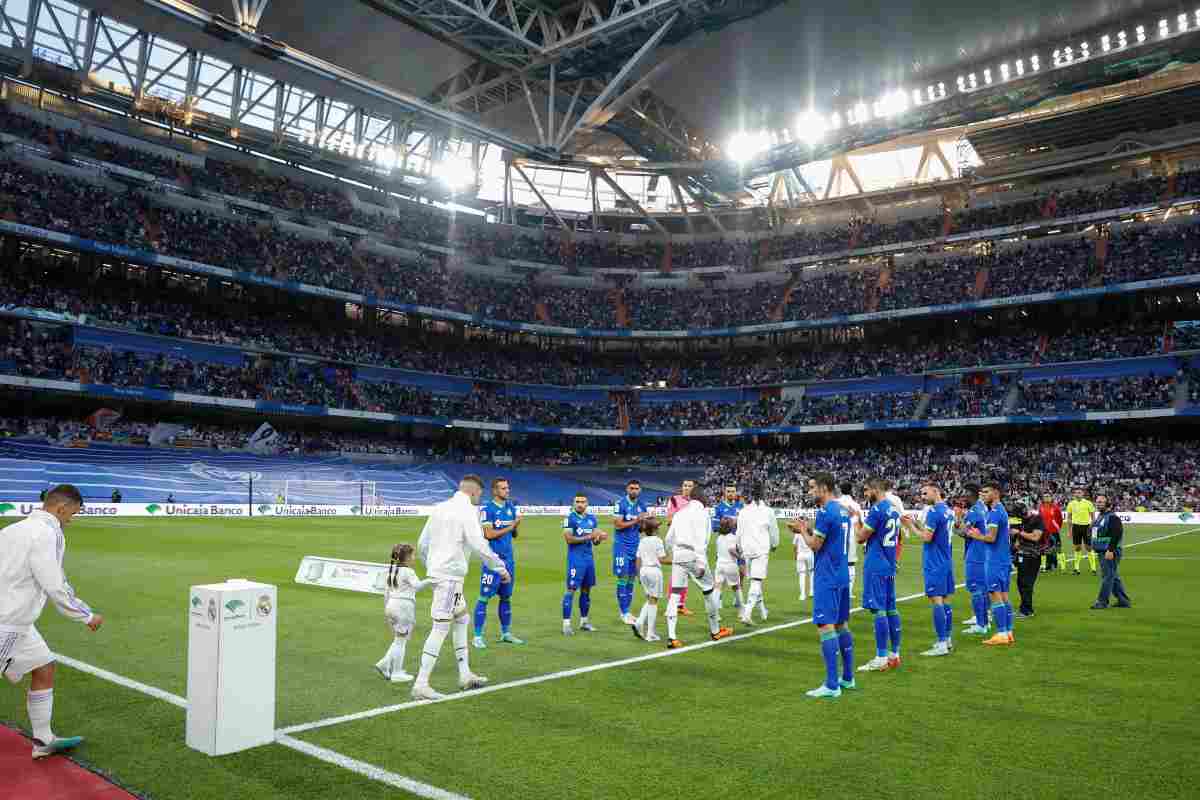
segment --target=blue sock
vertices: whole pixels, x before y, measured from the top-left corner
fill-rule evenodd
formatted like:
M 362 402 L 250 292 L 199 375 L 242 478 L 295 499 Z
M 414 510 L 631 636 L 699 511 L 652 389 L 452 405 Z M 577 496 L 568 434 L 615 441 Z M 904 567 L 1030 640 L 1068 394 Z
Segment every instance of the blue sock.
M 826 669 L 826 678 L 825 683 L 826 687 L 832 690 L 839 689 L 838 674 L 839 638 L 837 633 L 833 631 L 821 633 L 821 649 Z
M 945 615 L 943 611 L 944 605 L 932 605 L 932 618 L 935 635 L 935 640 L 939 642 L 944 641 L 946 637 L 945 626 Z
M 509 598 L 500 598 L 498 608 L 498 614 L 501 626 L 501 631 L 505 634 L 509 633 L 512 619 L 511 602 Z
M 591 600 L 589 592 L 581 592 L 579 601 L 579 605 L 581 617 L 588 617 L 590 612 L 590 606 Z
M 886 615 L 880 612 L 872 611 L 874 622 L 874 630 L 876 649 L 876 653 L 878 657 L 886 657 L 888 653 L 887 647 L 889 632 L 888 624 Z
M 887 621 L 891 643 L 891 652 L 897 655 L 900 655 L 901 635 L 901 620 L 897 610 L 893 609 L 887 612 Z
M 1002 633 L 1006 632 L 1005 623 L 1005 610 L 1004 603 L 1000 602 L 992 602 L 991 607 L 992 615 L 995 621 L 996 629 L 997 633 Z
M 944 613 L 944 627 L 945 641 L 949 641 L 952 639 L 953 627 L 953 607 L 948 602 L 942 606 Z
M 988 599 L 985 592 L 972 592 L 972 598 L 976 621 L 976 624 L 984 628 L 988 628 Z
M 485 626 L 486 621 L 487 603 L 485 599 L 480 598 L 477 602 L 475 607 L 473 616 L 474 624 L 474 632 L 475 636 L 482 636 Z
M 1006 627 L 1006 632 L 1011 634 L 1013 630 L 1014 612 L 1011 601 L 1005 601 Z
M 621 615 L 629 614 L 632 603 L 634 591 L 633 590 L 633 585 L 628 578 L 622 578 L 618 584 L 618 599 Z
M 852 682 L 854 679 L 854 642 L 852 634 L 847 627 L 839 627 L 837 630 L 839 650 L 841 655 L 842 667 L 842 677 L 845 682 Z
M 564 621 L 570 621 L 572 617 L 572 612 L 574 596 L 573 592 L 565 592 L 562 603 L 562 616 Z

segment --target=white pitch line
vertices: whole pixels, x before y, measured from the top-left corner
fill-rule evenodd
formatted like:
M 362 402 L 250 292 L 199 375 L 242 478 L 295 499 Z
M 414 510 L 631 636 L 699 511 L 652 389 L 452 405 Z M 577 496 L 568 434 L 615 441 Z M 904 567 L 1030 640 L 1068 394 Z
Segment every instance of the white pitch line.
M 1165 540 L 1175 538 L 1179 536 L 1200 532 L 1200 527 L 1182 531 L 1135 542 L 1125 545 L 1124 549 L 1128 549 L 1136 546 Z
M 351 758 L 335 751 L 293 738 L 283 733 L 277 733 L 275 741 L 279 744 L 309 756 L 369 778 L 373 780 L 430 800 L 469 800 L 467 797 L 399 775 L 359 760 Z
M 54 654 L 55 660 L 82 672 L 95 676 L 121 686 L 169 703 L 181 708 L 187 709 L 187 699 L 158 688 L 134 680 L 109 671 L 60 654 Z
M 707 641 L 673 650 L 668 650 L 607 662 L 491 685 L 478 689 L 449 694 L 438 700 L 410 701 L 287 727 L 277 732 L 284 735 L 290 735 L 361 720 L 422 706 L 468 699 L 498 691 L 515 688 L 668 657 L 792 628 L 809 623 L 813 620 L 809 617 L 803 619 L 752 630 L 716 641 Z M 1131 543 L 1127 548 L 1164 540 L 1200 531 L 1200 527 Z M 923 592 L 897 598 L 898 603 L 926 596 Z M 863 607 L 855 607 L 851 613 L 863 611 Z M 955 589 L 965 588 L 965 583 L 959 583 Z
M 391 772 L 332 750 L 307 743 L 277 732 L 275 740 L 277 744 L 376 781 L 430 800 L 470 800 L 466 797 Z M 60 654 L 53 654 L 56 661 L 85 673 L 184 709 L 188 706 L 186 698 Z
M 289 735 L 361 720 L 418 707 L 467 699 L 503 690 L 526 686 L 678 655 L 796 627 L 812 622 L 812 616 L 801 619 L 766 627 L 761 627 L 715 641 L 710 640 L 672 650 L 662 650 L 652 653 L 510 681 L 446 695 L 438 700 L 410 701 L 283 728 L 277 733 Z M 898 603 L 926 596 L 923 592 L 897 598 Z M 850 613 L 863 611 L 863 607 L 855 607 Z M 966 584 L 960 584 L 955 588 L 962 588 Z

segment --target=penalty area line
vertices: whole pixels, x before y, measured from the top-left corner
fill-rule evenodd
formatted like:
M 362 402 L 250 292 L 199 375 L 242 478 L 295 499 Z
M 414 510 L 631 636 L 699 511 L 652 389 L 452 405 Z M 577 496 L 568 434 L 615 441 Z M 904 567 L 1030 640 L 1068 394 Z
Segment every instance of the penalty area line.
M 287 727 L 276 733 L 283 735 L 291 735 L 362 720 L 419 707 L 469 699 L 504 690 L 517 688 L 689 653 L 720 645 L 793 628 L 812 622 L 812 616 L 766 627 L 760 627 L 716 641 L 710 640 L 672 650 L 661 650 L 656 652 L 505 682 L 447 695 L 437 700 L 415 700 Z M 897 598 L 897 602 L 903 602 L 926 596 L 921 592 Z M 863 611 L 861 606 L 851 610 L 851 614 Z M 963 588 L 966 584 L 958 584 L 955 588 Z
M 466 796 L 458 794 L 400 775 L 329 749 L 298 740 L 276 731 L 275 743 L 310 757 L 355 773 L 372 780 L 429 800 L 470 800 Z M 188 704 L 185 698 L 162 689 L 154 687 L 73 658 L 55 653 L 54 657 L 57 662 L 98 678 L 186 710 Z

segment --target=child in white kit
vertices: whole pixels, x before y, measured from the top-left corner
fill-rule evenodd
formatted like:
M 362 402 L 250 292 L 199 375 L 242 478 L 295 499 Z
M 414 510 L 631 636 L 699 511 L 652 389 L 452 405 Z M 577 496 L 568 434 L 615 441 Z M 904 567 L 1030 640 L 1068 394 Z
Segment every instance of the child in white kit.
M 407 644 L 415 623 L 415 596 L 418 591 L 433 584 L 428 580 L 420 580 L 411 566 L 415 549 L 410 544 L 397 544 L 392 549 L 390 566 L 385 591 L 385 617 L 393 633 L 393 642 L 384 657 L 374 667 L 384 679 L 392 682 L 403 683 L 412 681 L 414 676 L 404 671 L 403 664 Z
M 664 581 L 661 565 L 671 563 L 667 558 L 665 545 L 657 535 L 660 524 L 658 518 L 650 517 L 643 521 L 640 526 L 642 536 L 637 551 L 637 564 L 639 577 L 646 599 L 635 623 L 632 627 L 635 635 L 647 641 L 661 641 L 655 631 L 658 609 L 658 602 L 661 595 Z
M 723 606 L 723 587 L 728 586 L 733 589 L 734 606 L 740 613 L 744 603 L 742 593 L 741 570 L 738 564 L 736 526 L 735 518 L 725 517 L 721 521 L 716 542 L 717 555 L 715 589 Z
M 803 601 L 814 592 L 812 587 L 814 563 L 814 553 L 800 534 L 796 534 L 793 539 L 797 572 L 799 584 L 799 599 Z

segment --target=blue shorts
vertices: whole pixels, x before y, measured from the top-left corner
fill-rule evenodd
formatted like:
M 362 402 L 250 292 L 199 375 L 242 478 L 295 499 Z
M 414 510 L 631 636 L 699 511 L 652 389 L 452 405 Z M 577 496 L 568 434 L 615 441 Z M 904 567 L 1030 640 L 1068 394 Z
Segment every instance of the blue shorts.
M 847 622 L 850 614 L 850 596 L 848 587 L 837 588 L 815 587 L 813 594 L 813 624 L 818 625 L 839 625 Z
M 864 573 L 862 605 L 864 609 L 875 611 L 887 611 L 896 609 L 895 576 L 873 573 Z
M 986 591 L 987 581 L 986 565 L 982 562 L 965 562 L 965 582 L 967 590 L 972 593 L 981 592 Z
M 515 566 L 512 558 L 504 558 L 504 563 L 510 575 L 510 580 L 507 584 L 501 582 L 499 573 L 492 571 L 485 565 L 481 568 L 480 587 L 480 598 L 485 600 L 497 595 L 503 599 L 511 598 L 515 581 Z
M 612 572 L 615 577 L 623 577 L 636 578 L 638 573 L 636 565 L 638 543 L 626 544 L 617 539 L 613 543 Z
M 596 584 L 596 573 L 594 560 L 573 562 L 568 560 L 566 582 L 568 591 L 573 591 L 583 588 L 590 588 Z
M 987 576 L 986 587 L 988 592 L 1001 592 L 1008 593 L 1010 586 L 1012 567 L 1011 563 L 987 564 L 986 574 Z
M 947 597 L 955 594 L 955 583 L 952 569 L 947 568 L 924 573 L 924 592 L 927 597 Z

